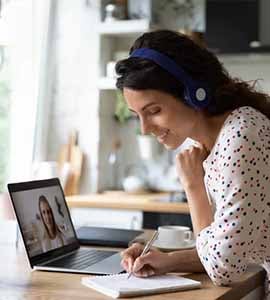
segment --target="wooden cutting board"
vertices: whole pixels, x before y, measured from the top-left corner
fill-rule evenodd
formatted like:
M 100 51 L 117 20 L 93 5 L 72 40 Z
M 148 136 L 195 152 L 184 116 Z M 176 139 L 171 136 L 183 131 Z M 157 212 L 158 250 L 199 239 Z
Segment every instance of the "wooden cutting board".
M 66 182 L 64 187 L 64 192 L 66 196 L 70 195 L 74 195 L 79 193 L 79 185 L 81 176 L 83 160 L 83 154 L 78 144 L 78 131 L 73 131 L 70 135 L 69 139 L 68 144 L 62 146 L 60 150 L 59 155 L 58 162 L 60 170 L 62 170 L 65 163 L 68 162 L 70 166 Z

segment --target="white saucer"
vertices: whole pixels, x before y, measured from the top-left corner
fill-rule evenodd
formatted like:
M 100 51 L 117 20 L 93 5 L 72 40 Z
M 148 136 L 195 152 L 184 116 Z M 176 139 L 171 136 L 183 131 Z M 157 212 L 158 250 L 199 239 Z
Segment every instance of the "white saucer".
M 170 251 L 179 250 L 188 249 L 196 247 L 196 240 L 192 240 L 189 242 L 184 244 L 178 245 L 169 245 L 161 244 L 158 240 L 154 242 L 153 245 L 155 247 L 162 251 Z

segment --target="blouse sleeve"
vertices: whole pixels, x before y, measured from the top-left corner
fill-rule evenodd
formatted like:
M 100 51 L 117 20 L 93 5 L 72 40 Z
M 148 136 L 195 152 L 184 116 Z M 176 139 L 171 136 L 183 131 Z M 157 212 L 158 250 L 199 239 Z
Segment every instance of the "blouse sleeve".
M 215 153 L 215 157 L 210 164 L 215 167 L 214 160 L 222 162 L 214 172 L 216 175 L 209 179 L 215 184 L 210 186 L 210 194 L 214 196 L 216 204 L 216 210 L 213 223 L 209 226 L 205 228 L 198 234 L 196 244 L 199 257 L 207 273 L 214 283 L 218 285 L 226 285 L 238 280 L 240 276 L 247 269 L 248 258 L 252 257 L 252 253 L 263 228 L 266 219 L 265 214 L 270 203 L 267 201 L 265 188 L 269 184 L 267 160 L 268 156 L 262 139 L 258 135 L 242 136 L 238 130 L 237 136 L 224 137 L 218 151 Z

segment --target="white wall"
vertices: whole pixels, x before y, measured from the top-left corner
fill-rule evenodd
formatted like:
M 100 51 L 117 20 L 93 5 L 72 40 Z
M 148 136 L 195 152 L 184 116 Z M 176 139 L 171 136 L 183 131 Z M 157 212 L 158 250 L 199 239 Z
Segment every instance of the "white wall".
M 270 54 L 247 54 L 245 55 L 224 55 L 219 57 L 224 64 L 225 68 L 234 76 L 239 77 L 242 79 L 247 81 L 259 79 L 257 87 L 261 89 L 267 93 L 270 93 Z
M 99 134 L 98 111 L 97 83 L 98 57 L 98 37 L 96 28 L 99 17 L 99 8 L 97 4 L 99 1 L 88 1 L 57 0 L 57 6 L 54 37 L 52 41 L 55 45 L 52 55 L 54 62 L 52 74 L 53 80 L 53 87 L 52 104 L 50 118 L 48 146 L 48 160 L 56 160 L 61 145 L 67 143 L 68 135 L 73 128 L 79 130 L 79 144 L 85 154 L 81 188 L 82 193 L 90 192 L 95 189 L 97 178 L 97 163 L 98 159 L 97 146 L 97 142 Z

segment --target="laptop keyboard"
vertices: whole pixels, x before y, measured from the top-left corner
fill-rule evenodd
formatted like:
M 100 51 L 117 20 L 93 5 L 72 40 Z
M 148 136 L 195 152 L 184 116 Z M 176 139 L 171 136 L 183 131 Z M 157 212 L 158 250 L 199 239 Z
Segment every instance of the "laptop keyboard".
M 91 249 L 91 250 L 80 249 L 76 251 L 76 252 L 58 260 L 46 264 L 46 266 L 53 267 L 64 268 L 68 269 L 83 270 L 92 265 L 116 253 L 112 251 L 96 250 Z

